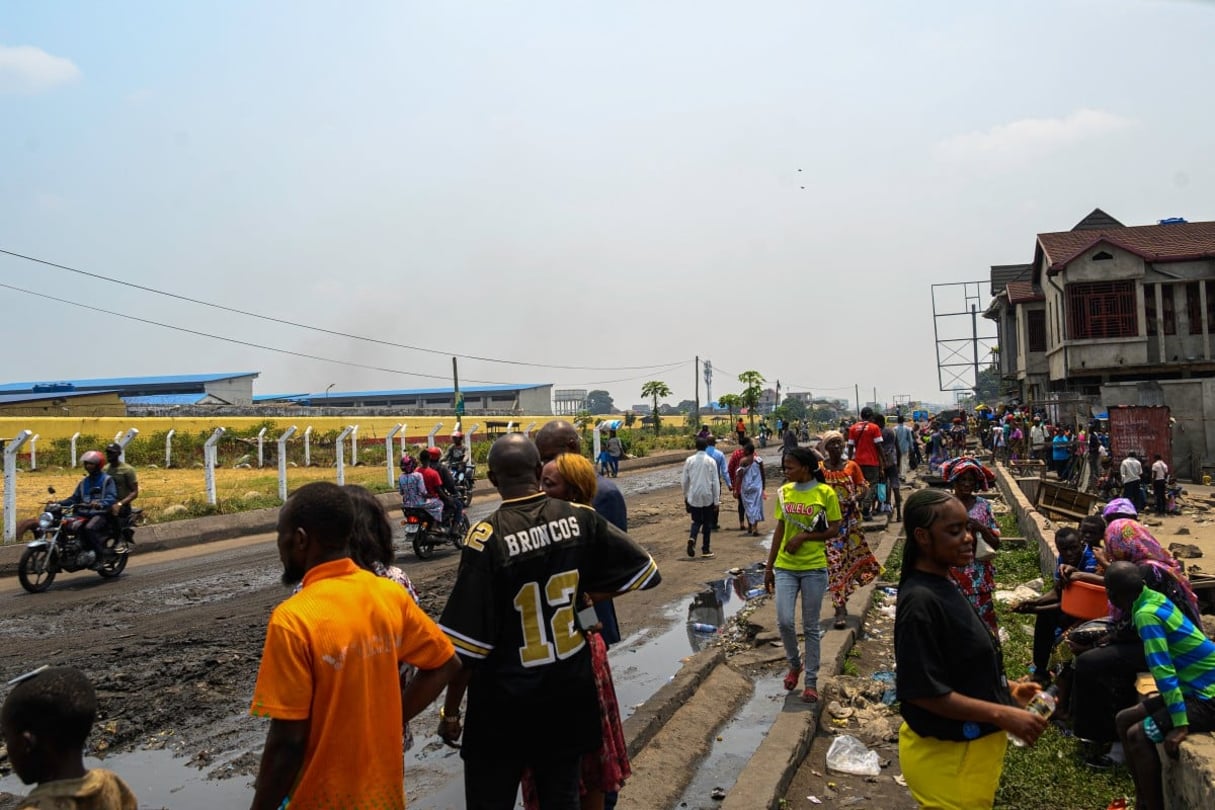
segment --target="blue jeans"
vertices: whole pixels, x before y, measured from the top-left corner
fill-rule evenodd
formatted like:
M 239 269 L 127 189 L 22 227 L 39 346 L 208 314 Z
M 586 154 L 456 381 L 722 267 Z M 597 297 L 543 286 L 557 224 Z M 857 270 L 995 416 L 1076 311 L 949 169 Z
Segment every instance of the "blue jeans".
M 817 686 L 817 676 L 820 664 L 821 622 L 822 602 L 828 586 L 828 572 L 826 568 L 800 571 L 774 568 L 777 619 L 780 636 L 791 668 L 796 668 L 803 663 L 798 648 L 795 621 L 795 605 L 800 592 L 802 600 L 802 622 L 805 641 L 804 682 L 807 688 Z
M 616 477 L 618 474 L 620 458 L 617 456 L 612 456 L 609 454 L 608 460 L 610 467 L 612 477 Z

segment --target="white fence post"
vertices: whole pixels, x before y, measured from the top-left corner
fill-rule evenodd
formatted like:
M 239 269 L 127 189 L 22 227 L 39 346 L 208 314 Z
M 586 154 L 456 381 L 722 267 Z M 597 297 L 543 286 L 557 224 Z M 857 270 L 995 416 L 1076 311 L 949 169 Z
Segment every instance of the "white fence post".
M 472 450 L 473 436 L 480 427 L 480 423 L 476 423 L 465 433 L 465 445 L 467 449 L 468 461 L 472 463 Z
M 357 466 L 359 462 L 358 439 L 358 431 L 359 427 L 357 424 L 352 426 L 350 438 L 351 442 L 351 462 L 352 466 Z
M 537 423 L 532 421 L 524 431 L 526 437 L 531 438 L 531 434 Z
M 125 433 L 120 434 L 115 440 L 125 452 L 125 447 L 141 432 L 136 428 L 133 427 L 128 429 Z M 120 455 L 120 460 L 125 460 L 124 453 Z
M 344 468 L 345 464 L 344 453 L 344 444 L 346 439 L 353 430 L 353 426 L 347 426 L 338 436 L 336 442 L 336 453 L 337 483 L 339 486 L 344 485 Z
M 593 435 L 593 448 L 592 463 L 598 467 L 601 450 L 601 440 L 602 436 L 601 429 L 605 423 L 601 421 L 595 425 Z
M 404 424 L 397 424 L 386 435 L 385 441 L 387 476 L 389 486 L 393 486 L 396 482 L 393 447 L 394 443 L 394 438 L 403 428 Z
M 508 422 L 505 433 L 511 433 L 514 429 L 514 424 L 513 420 Z
M 74 469 L 77 465 L 77 443 L 80 436 L 80 432 L 76 432 L 71 438 L 70 443 L 70 466 Z
M 279 494 L 280 500 L 284 502 L 287 500 L 287 451 L 286 447 L 287 443 L 297 430 L 296 426 L 292 425 L 277 439 L 278 456 L 277 460 L 278 464 Z
M 407 451 L 407 424 L 402 424 L 399 436 L 400 455 L 404 455 Z
M 440 421 L 430 432 L 427 438 L 427 447 L 435 447 L 436 445 L 434 438 L 443 425 Z
M 166 433 L 165 446 L 165 468 L 167 469 L 171 467 L 172 448 L 172 441 L 175 434 L 175 429 L 171 429 Z
M 15 438 L 10 441 L 4 449 L 4 490 L 3 499 L 4 543 L 10 543 L 16 540 L 16 455 L 32 434 L 29 430 L 23 430 Z
M 215 468 L 217 461 L 216 443 L 226 433 L 226 428 L 218 427 L 204 444 L 204 459 L 206 496 L 209 504 L 213 505 L 217 503 L 215 475 Z
M 35 434 L 29 439 L 30 449 L 30 470 L 33 471 L 37 469 L 36 443 L 40 436 L 40 434 Z
M 308 426 L 304 433 L 304 467 L 311 467 L 310 448 L 310 438 L 313 430 L 312 426 Z
M 262 427 L 257 434 L 258 446 L 258 461 L 257 465 L 259 469 L 264 468 L 264 438 L 268 428 Z

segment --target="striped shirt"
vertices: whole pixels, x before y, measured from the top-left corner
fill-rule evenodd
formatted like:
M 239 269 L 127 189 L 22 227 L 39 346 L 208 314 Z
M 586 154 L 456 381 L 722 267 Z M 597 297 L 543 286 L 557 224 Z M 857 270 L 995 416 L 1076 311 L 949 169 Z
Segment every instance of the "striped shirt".
M 1205 700 L 1215 699 L 1215 644 L 1164 595 L 1145 587 L 1133 605 L 1132 612 L 1150 670 L 1175 727 L 1189 726 L 1184 697 L 1189 696 Z

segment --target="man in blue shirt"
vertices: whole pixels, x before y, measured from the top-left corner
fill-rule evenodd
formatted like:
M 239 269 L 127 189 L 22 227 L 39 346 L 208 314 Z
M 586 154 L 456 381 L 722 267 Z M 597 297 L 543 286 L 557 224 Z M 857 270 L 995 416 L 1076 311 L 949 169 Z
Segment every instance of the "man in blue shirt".
M 719 475 L 724 483 L 723 491 L 731 489 L 731 478 L 728 471 L 727 460 L 724 454 L 716 448 L 716 437 L 710 433 L 706 440 L 708 445 L 705 452 L 716 463 Z M 713 513 L 714 531 L 720 531 L 719 519 L 720 511 L 720 500 L 715 504 Z
M 111 555 L 104 547 L 105 530 L 108 526 L 107 514 L 118 500 L 117 487 L 114 479 L 104 472 L 105 458 L 99 451 L 91 450 L 82 455 L 82 464 L 87 474 L 79 483 L 70 497 L 60 502 L 63 507 L 76 507 L 75 513 L 80 516 L 90 516 L 82 531 L 83 538 L 92 550 L 93 559 L 86 562 L 88 566 Z

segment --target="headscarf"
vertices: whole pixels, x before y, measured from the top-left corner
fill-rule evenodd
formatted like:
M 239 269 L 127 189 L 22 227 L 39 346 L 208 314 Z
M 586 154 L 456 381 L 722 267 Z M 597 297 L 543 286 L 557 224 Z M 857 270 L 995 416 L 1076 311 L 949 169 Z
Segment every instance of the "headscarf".
M 417 461 L 410 455 L 405 455 L 402 461 L 402 471 L 406 474 L 411 474 L 417 469 Z
M 1146 527 L 1133 519 L 1121 518 L 1110 522 L 1106 529 L 1105 536 L 1106 553 L 1111 561 L 1125 561 L 1140 565 L 1146 564 L 1167 574 L 1179 585 L 1194 614 L 1199 616 L 1198 602 L 1182 566 L 1151 534 Z
M 1102 517 L 1109 518 L 1116 515 L 1123 515 L 1133 518 L 1138 516 L 1138 512 L 1133 502 L 1126 498 L 1116 498 L 1108 503 L 1102 512 Z
M 831 430 L 823 433 L 820 438 L 820 444 L 825 446 L 830 440 L 837 438 L 844 442 L 844 434 L 837 430 Z
M 952 484 L 965 473 L 972 472 L 976 475 L 976 491 L 983 491 L 991 487 L 995 481 L 995 473 L 971 457 L 963 457 L 950 460 L 941 465 L 941 473 L 948 483 Z

